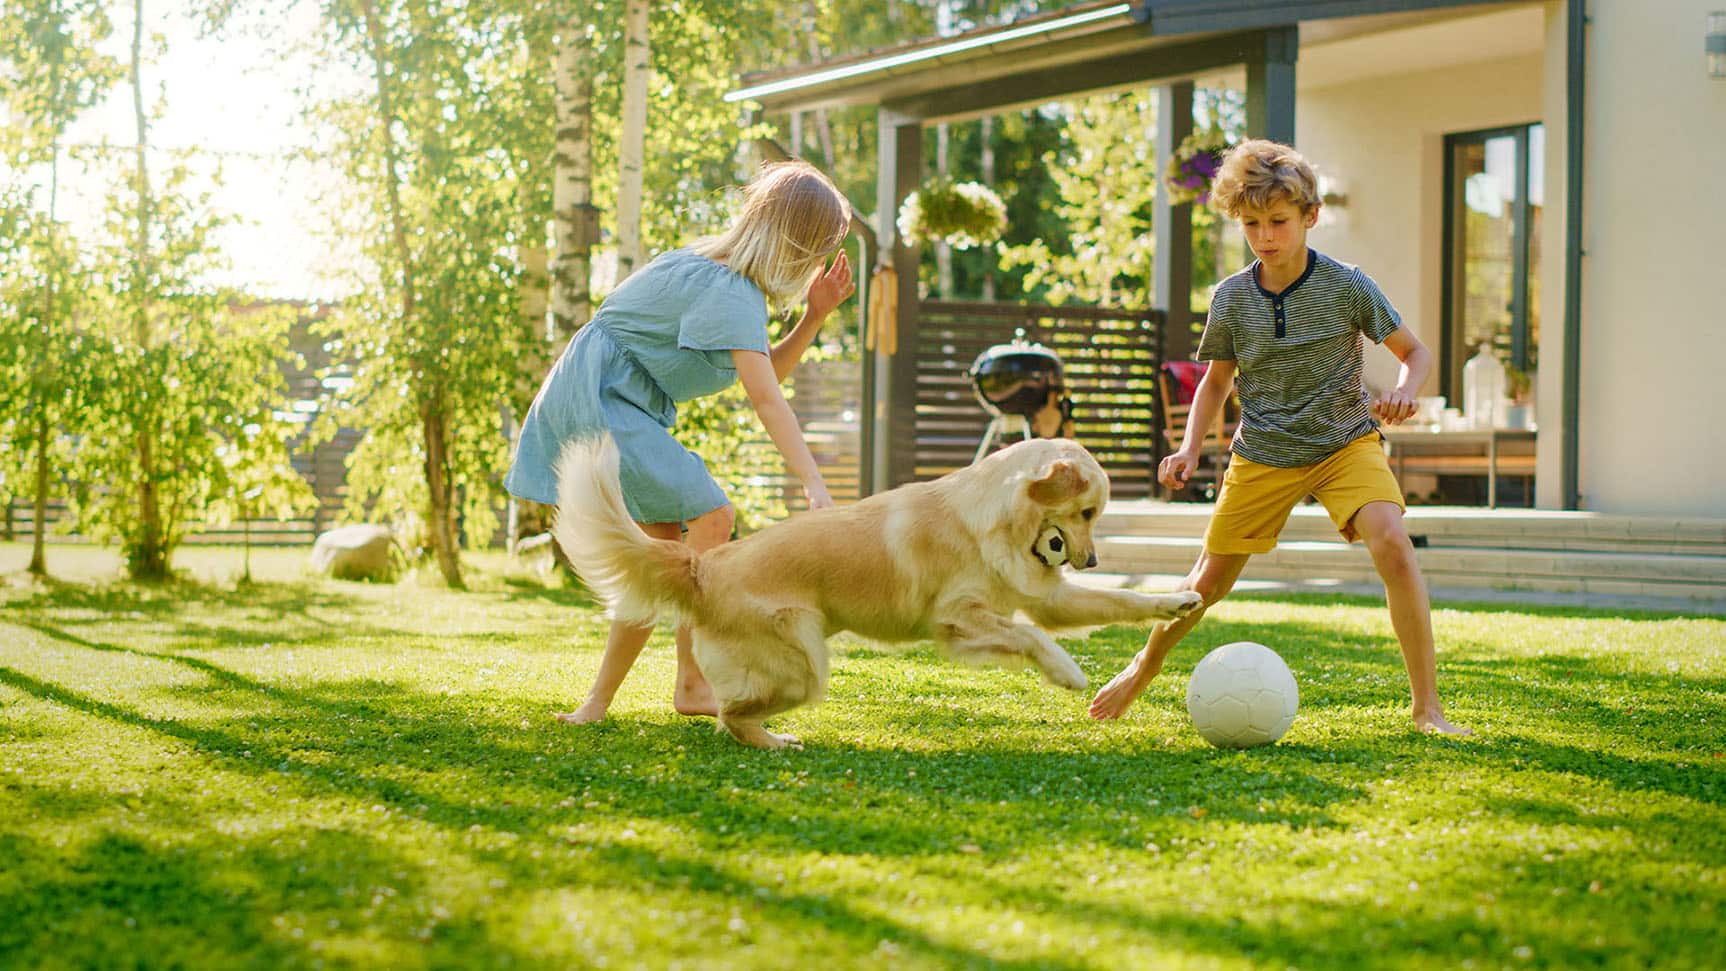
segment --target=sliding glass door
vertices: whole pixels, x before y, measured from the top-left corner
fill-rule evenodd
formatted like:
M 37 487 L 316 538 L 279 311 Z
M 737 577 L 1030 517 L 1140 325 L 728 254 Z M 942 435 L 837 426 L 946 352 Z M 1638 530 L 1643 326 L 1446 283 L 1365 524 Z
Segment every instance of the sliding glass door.
M 1443 336 L 1440 347 L 1441 390 L 1454 404 L 1462 401 L 1462 368 L 1483 342 L 1490 343 L 1512 377 L 1512 392 L 1526 392 L 1538 362 L 1540 310 L 1540 225 L 1543 202 L 1544 128 L 1539 123 L 1446 136 L 1445 188 Z

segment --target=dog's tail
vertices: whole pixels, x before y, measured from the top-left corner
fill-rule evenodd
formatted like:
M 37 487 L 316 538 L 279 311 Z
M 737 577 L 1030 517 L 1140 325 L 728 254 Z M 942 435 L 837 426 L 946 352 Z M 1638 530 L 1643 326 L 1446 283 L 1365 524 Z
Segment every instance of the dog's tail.
M 583 581 L 601 597 L 617 619 L 634 624 L 648 624 L 664 611 L 686 616 L 693 611 L 697 596 L 696 555 L 685 543 L 649 538 L 634 522 L 623 500 L 619 477 L 619 454 L 614 440 L 608 435 L 570 443 L 558 461 L 559 504 L 554 527 L 555 538 Z

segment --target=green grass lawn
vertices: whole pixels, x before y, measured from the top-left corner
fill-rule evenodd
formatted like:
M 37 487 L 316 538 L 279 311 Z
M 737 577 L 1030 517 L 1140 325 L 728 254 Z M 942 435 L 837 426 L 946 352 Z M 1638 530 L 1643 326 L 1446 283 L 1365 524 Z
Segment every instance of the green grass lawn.
M 1472 740 L 1426 737 L 1409 730 L 1405 679 L 1382 604 L 1345 598 L 1237 599 L 1218 606 L 1123 722 L 1093 724 L 1084 703 L 1025 672 L 956 668 L 926 649 L 897 655 L 842 641 L 827 703 L 770 722 L 803 737 L 806 752 L 757 753 L 670 709 L 670 638 L 656 637 L 604 725 L 571 729 L 548 718 L 578 701 L 598 661 L 605 621 L 578 590 L 507 575 L 499 558 L 471 557 L 473 591 L 454 594 L 411 577 L 393 586 L 314 581 L 299 575 L 304 550 L 254 554 L 258 585 L 236 589 L 238 552 L 187 549 L 177 559 L 194 580 L 161 588 L 122 584 L 112 552 L 57 546 L 49 566 L 67 579 L 38 585 L 23 577 L 24 547 L 0 546 L 0 967 L 1008 967 L 1719 967 L 1726 950 L 1726 619 L 1440 604 L 1441 685 L 1453 718 L 1481 732 Z M 1185 675 L 1208 648 L 1239 638 L 1270 644 L 1290 662 L 1302 689 L 1302 711 L 1280 745 L 1235 754 L 1208 748 L 1187 724 Z M 1095 683 L 1109 678 L 1142 642 L 1142 631 L 1115 628 L 1066 642 Z

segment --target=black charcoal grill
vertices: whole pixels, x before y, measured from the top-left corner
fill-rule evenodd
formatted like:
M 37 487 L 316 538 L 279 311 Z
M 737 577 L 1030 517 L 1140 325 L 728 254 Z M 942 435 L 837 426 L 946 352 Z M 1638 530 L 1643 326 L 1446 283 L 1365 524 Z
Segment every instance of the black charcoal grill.
M 967 373 L 980 403 L 993 417 L 974 460 L 982 458 L 1010 432 L 1018 431 L 1025 440 L 1033 436 L 1029 420 L 1048 407 L 1052 393 L 1058 394 L 1063 420 L 1071 417 L 1071 401 L 1066 397 L 1062 362 L 1055 353 L 1039 343 L 1026 341 L 1023 330 L 1019 330 L 1011 342 L 990 347 L 979 355 Z

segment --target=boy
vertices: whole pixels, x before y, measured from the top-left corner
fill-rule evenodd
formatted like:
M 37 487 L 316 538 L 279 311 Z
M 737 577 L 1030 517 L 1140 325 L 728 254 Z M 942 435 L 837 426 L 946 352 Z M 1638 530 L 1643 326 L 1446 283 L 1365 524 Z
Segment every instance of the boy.
M 1465 735 L 1471 732 L 1446 720 L 1435 684 L 1434 646 L 1427 591 L 1402 520 L 1403 495 L 1388 465 L 1374 419 L 1397 424 L 1415 413 L 1415 396 L 1433 364 L 1431 352 L 1403 325 L 1396 311 L 1366 274 L 1308 249 L 1305 234 L 1316 222 L 1320 204 L 1311 165 L 1288 145 L 1248 139 L 1226 155 L 1211 193 L 1216 208 L 1240 224 L 1257 261 L 1217 286 L 1197 356 L 1211 362 L 1195 394 L 1182 447 L 1160 463 L 1158 480 L 1172 489 L 1183 488 L 1198 461 L 1201 444 L 1237 383 L 1242 413 L 1228 468 L 1199 559 L 1181 586 L 1205 597 L 1200 611 L 1154 629 L 1144 648 L 1092 701 L 1089 714 L 1098 719 L 1118 718 L 1160 670 L 1168 653 L 1214 604 L 1226 596 L 1253 554 L 1271 551 L 1293 507 L 1309 493 L 1320 500 L 1345 540 L 1363 539 L 1385 586 L 1388 606 L 1410 681 L 1413 721 L 1422 730 Z M 1391 350 L 1402 363 L 1396 387 L 1369 405 L 1362 381 L 1362 334 Z

